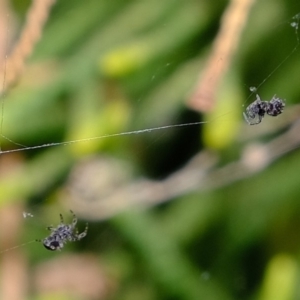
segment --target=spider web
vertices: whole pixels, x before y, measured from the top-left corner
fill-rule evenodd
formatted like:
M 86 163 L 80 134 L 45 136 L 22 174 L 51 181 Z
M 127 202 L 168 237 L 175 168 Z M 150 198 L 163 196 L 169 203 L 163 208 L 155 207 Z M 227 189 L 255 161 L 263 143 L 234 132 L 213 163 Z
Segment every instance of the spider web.
M 0 129 L 2 138 L 3 138 L 17 146 L 22 146 L 19 148 L 7 150 L 1 150 L 1 154 L 6 154 L 15 152 L 19 152 L 38 149 L 51 147 L 64 146 L 79 143 L 83 143 L 95 141 L 95 140 L 111 138 L 121 136 L 133 135 L 149 133 L 157 131 L 181 127 L 185 127 L 201 125 L 212 121 L 189 122 L 185 123 L 177 124 L 173 124 L 148 128 L 116 133 L 110 133 L 99 136 L 86 137 L 73 140 L 66 141 L 60 142 L 51 142 L 38 145 L 30 146 L 24 145 L 13 140 L 3 134 L 3 125 L 5 129 L 4 118 L 4 100 L 7 94 L 2 94 L 1 109 L 1 125 Z M 287 21 L 281 23 L 277 27 L 283 27 L 282 23 L 290 27 L 294 28 L 296 40 L 296 44 L 292 50 L 286 51 L 286 45 L 284 50 L 289 54 L 284 54 L 285 57 L 277 64 L 275 68 L 270 67 L 272 70 L 256 85 L 249 86 L 242 83 L 242 80 L 240 85 L 248 86 L 250 93 L 244 102 L 243 106 L 244 106 L 253 101 L 253 94 L 258 93 L 264 85 L 294 54 L 298 50 L 299 46 L 299 28 L 300 14 L 296 14 L 291 18 Z M 223 113 L 216 118 L 221 118 L 230 114 L 230 110 Z M 151 76 L 151 81 L 155 79 L 160 72 L 160 70 L 157 70 L 154 75 Z M 4 72 L 4 76 L 3 81 L 2 88 L 3 90 L 5 86 L 5 82 L 6 72 Z M 168 63 L 164 68 L 170 67 L 173 63 Z M 138 99 L 138 102 L 141 102 L 142 97 Z M 4 63 L 6 66 L 6 59 Z
M 90 143 L 104 139 L 110 139 L 119 137 L 130 136 L 143 135 L 147 133 L 151 133 L 163 131 L 166 135 L 168 130 L 183 128 L 187 129 L 214 122 L 214 120 L 206 121 L 201 121 L 181 123 L 173 123 L 168 125 L 149 127 L 121 132 L 104 134 L 95 136 L 73 139 L 65 141 L 52 142 L 48 142 L 32 146 L 23 145 L 23 141 L 17 143 L 14 136 L 10 139 L 10 134 L 4 134 L 7 130 L 6 122 L 11 117 L 5 112 L 7 112 L 10 100 L 6 103 L 6 99 L 2 98 L 1 111 L 1 126 L 0 131 L 3 138 L 11 142 L 13 146 L 18 146 L 12 149 L 6 150 L 1 150 L 1 154 L 4 155 L 20 152 L 24 152 L 53 147 L 59 147 L 72 145 L 81 143 L 83 144 Z M 245 106 L 252 102 L 253 94 L 259 93 L 263 89 L 267 82 L 269 82 L 276 77 L 275 75 L 279 73 L 290 59 L 299 51 L 299 30 L 300 14 L 296 14 L 291 18 L 275 27 L 279 30 L 283 28 L 288 32 L 293 34 L 295 43 L 292 47 L 283 44 L 283 56 L 279 63 L 275 62 L 275 69 L 272 61 L 271 66 L 265 66 L 267 75 L 265 75 L 264 66 L 260 72 L 258 82 L 258 84 L 249 79 L 250 85 L 246 79 L 248 91 L 245 103 L 240 105 Z M 157 67 L 154 72 L 154 74 L 149 75 L 150 80 L 154 82 L 164 71 L 169 69 L 173 66 L 173 62 L 168 62 L 162 67 Z M 230 109 L 218 115 L 216 119 L 227 117 L 230 118 L 231 113 Z M 141 105 L 145 96 L 141 95 L 137 97 L 137 105 Z M 31 241 L 20 245 L 0 252 L 2 253 L 22 246 L 35 241 Z M 272 37 L 274 44 L 281 45 L 280 38 Z M 148 142 L 154 144 L 163 137 L 160 135 L 152 142 Z M 280 87 L 273 92 L 275 94 L 280 92 Z M 3 80 L 3 86 L 5 86 L 5 77 Z M 151 119 L 152 116 L 147 116 L 147 119 Z M 241 81 L 241 86 L 246 85 Z M 8 146 L 6 145 L 1 147 L 1 149 Z M 22 123 L 17 125 L 22 127 Z M 256 57 L 255 58 L 259 57 L 259 53 Z M 279 95 L 284 98 L 284 95 Z M 24 105 L 28 108 L 27 104 Z M 272 50 L 270 47 L 270 53 Z

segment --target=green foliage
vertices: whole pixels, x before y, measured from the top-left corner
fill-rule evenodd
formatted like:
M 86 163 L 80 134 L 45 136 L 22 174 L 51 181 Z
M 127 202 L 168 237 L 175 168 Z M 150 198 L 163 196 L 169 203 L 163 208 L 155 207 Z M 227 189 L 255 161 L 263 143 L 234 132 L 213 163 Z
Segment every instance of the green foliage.
M 56 146 L 1 155 L 4 161 L 12 162 L 15 167 L 4 169 L 0 182 L 0 211 L 12 203 L 34 213 L 34 219 L 25 219 L 19 243 L 46 236 L 42 228 L 58 222 L 59 214 L 71 208 L 90 224 L 90 230 L 86 238 L 63 249 L 62 253 L 48 252 L 39 244 L 30 244 L 22 249 L 30 261 L 30 275 L 42 264 L 60 257 L 88 253 L 95 258 L 104 278 L 103 283 L 107 292 L 96 297 L 59 293 L 60 299 L 184 299 L 188 300 L 239 299 L 279 300 L 299 299 L 299 276 L 300 242 L 298 231 L 300 213 L 298 151 L 283 156 L 273 164 L 246 178 L 239 174 L 222 174 L 222 167 L 234 164 L 253 139 L 247 130 L 254 134 L 271 121 L 267 116 L 260 124 L 249 129 L 242 118 L 242 111 L 254 98 L 248 87 L 261 85 L 259 92 L 263 99 L 270 99 L 275 94 L 285 99 L 287 107 L 298 102 L 300 93 L 299 84 L 299 34 L 290 24 L 295 11 L 292 1 L 256 1 L 231 65 L 216 94 L 216 106 L 210 113 L 201 115 L 188 109 L 185 104 L 192 92 L 209 56 L 227 1 L 170 0 L 130 1 L 81 0 L 59 1 L 54 7 L 40 41 L 18 85 L 8 92 L 4 100 L 2 134 L 12 140 L 1 139 L 1 150 L 14 149 L 52 143 L 63 143 Z M 215 168 L 221 168 L 214 182 L 208 181 L 212 172 L 205 172 L 205 166 L 196 166 L 194 175 L 202 172 L 206 184 L 175 193 L 184 180 L 168 187 L 167 180 L 184 166 L 199 151 L 214 151 L 220 162 Z M 207 124 L 127 135 L 108 137 L 113 134 L 182 123 L 203 121 Z M 56 294 L 35 286 L 23 299 L 54 299 Z M 26 9 L 20 0 L 13 3 L 21 21 L 25 18 Z M 88 160 L 96 161 L 91 177 L 86 174 Z M 260 135 L 262 142 L 279 136 L 284 129 L 269 136 Z M 140 202 L 153 192 L 153 204 Z M 69 194 L 79 192 L 79 204 Z M 226 185 L 221 183 L 225 176 L 233 177 Z M 194 176 L 183 178 L 192 185 Z M 85 289 L 93 289 L 81 278 Z M 126 192 L 117 194 L 122 187 L 127 187 Z M 160 202 L 162 195 L 171 195 Z M 67 142 L 91 138 L 85 141 Z M 100 160 L 106 164 L 96 165 Z

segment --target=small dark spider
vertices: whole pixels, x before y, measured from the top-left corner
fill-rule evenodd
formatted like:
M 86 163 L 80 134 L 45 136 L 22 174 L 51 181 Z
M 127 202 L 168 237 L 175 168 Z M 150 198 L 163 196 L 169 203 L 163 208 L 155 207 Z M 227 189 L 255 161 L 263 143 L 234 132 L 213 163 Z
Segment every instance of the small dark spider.
M 69 211 L 73 214 L 73 219 L 71 224 L 67 225 L 68 224 L 64 224 L 64 222 L 62 214 L 60 214 L 60 220 L 61 222 L 55 229 L 52 225 L 46 228 L 52 232 L 49 236 L 42 240 L 37 240 L 41 242 L 42 242 L 46 249 L 53 251 L 62 249 L 64 245 L 68 242 L 71 242 L 78 241 L 85 237 L 87 233 L 88 229 L 88 225 L 87 223 L 85 229 L 82 233 L 78 234 L 78 232 L 76 228 L 75 227 L 77 223 L 77 218 L 73 211 Z
M 277 98 L 275 94 L 272 99 L 269 101 L 262 101 L 259 95 L 257 93 L 256 98 L 257 99 L 246 108 L 246 112 L 242 113 L 246 121 L 249 125 L 255 125 L 260 123 L 265 114 L 267 114 L 271 116 L 276 116 L 282 113 L 285 106 L 285 104 L 283 100 L 279 98 Z

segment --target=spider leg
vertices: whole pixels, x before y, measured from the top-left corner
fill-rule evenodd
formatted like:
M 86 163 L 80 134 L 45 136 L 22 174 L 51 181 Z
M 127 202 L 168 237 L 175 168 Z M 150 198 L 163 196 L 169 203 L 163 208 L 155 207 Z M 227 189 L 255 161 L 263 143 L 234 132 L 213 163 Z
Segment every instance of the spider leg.
M 64 222 L 62 214 L 60 214 L 60 220 L 61 224 L 64 224 Z
M 250 125 L 251 125 L 251 122 L 249 120 L 249 116 L 244 112 L 243 111 L 243 115 L 246 122 Z
M 261 123 L 261 121 L 263 116 L 258 114 L 256 115 L 251 112 L 246 111 L 248 112 L 244 113 L 246 112 L 243 113 L 244 118 L 248 124 L 249 125 L 255 125 Z
M 86 226 L 84 231 L 78 235 L 77 234 L 77 239 L 80 240 L 86 236 L 88 231 L 88 223 L 86 223 Z
M 45 228 L 48 230 L 53 231 L 54 229 L 54 228 L 52 225 Z
M 72 225 L 73 229 L 76 225 L 77 223 L 77 218 L 73 211 L 71 209 L 70 211 L 73 216 Z
M 59 242 L 59 248 L 58 246 L 57 250 L 62 251 L 60 250 L 64 247 L 64 243 L 60 241 Z
M 259 95 L 257 93 L 256 96 L 256 100 L 254 101 L 261 102 L 261 99 Z
M 264 115 L 258 115 L 258 117 L 257 121 L 250 124 L 251 125 L 256 125 L 260 123 L 261 123 L 263 116 Z

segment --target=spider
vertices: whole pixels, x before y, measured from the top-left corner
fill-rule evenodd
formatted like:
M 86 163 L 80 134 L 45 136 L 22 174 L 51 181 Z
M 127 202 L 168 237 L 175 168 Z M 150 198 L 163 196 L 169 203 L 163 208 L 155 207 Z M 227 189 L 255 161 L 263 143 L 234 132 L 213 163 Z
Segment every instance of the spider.
M 45 248 L 52 251 L 59 250 L 61 250 L 66 243 L 72 241 L 70 242 L 78 241 L 85 237 L 87 233 L 88 229 L 88 225 L 87 223 L 85 229 L 82 233 L 78 234 L 78 232 L 76 228 L 75 227 L 77 223 L 77 218 L 75 214 L 74 214 L 72 210 L 70 210 L 71 214 L 73 215 L 73 219 L 71 224 L 65 224 L 63 218 L 62 214 L 60 214 L 60 223 L 55 229 L 52 225 L 46 228 L 51 231 L 51 234 L 47 237 L 42 240 L 38 240 L 36 241 L 42 242 Z
M 269 101 L 262 101 L 259 95 L 257 93 L 256 98 L 257 99 L 246 108 L 246 112 L 242 113 L 246 121 L 249 125 L 255 125 L 260 123 L 265 114 L 267 114 L 271 116 L 276 116 L 282 113 L 285 106 L 285 104 L 283 100 L 279 98 L 277 98 L 275 94 L 272 99 Z

